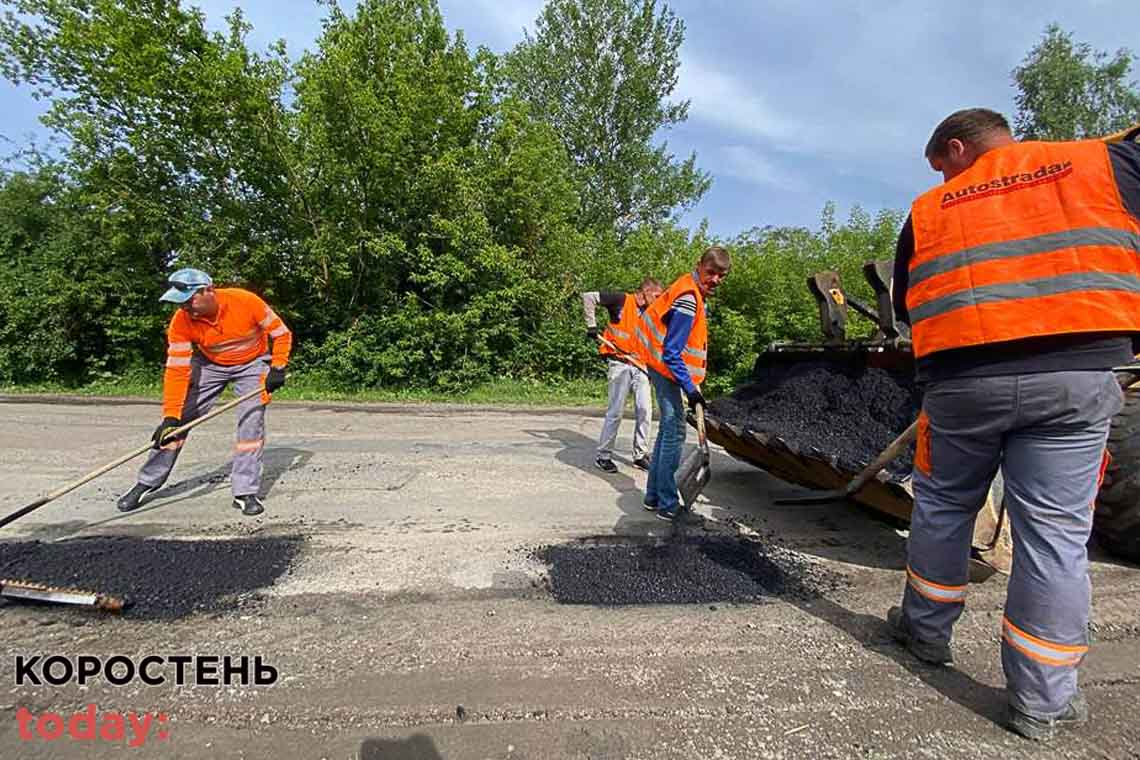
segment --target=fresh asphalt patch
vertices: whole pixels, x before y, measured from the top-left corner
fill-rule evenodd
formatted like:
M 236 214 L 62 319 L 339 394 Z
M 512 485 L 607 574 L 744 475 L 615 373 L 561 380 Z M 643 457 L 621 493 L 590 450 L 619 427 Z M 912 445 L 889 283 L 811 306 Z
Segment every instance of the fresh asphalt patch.
M 585 540 L 542 547 L 535 552 L 535 557 L 547 565 L 550 591 L 560 604 L 611 605 L 753 603 L 776 597 L 809 600 L 847 585 L 843 576 L 793 551 L 747 538 L 723 536 L 689 536 L 660 541 L 613 537 Z
M 225 611 L 249 602 L 257 591 L 271 585 L 288 571 L 303 542 L 297 537 L 276 537 L 217 540 L 180 540 L 152 539 L 122 536 L 102 536 L 47 543 L 39 541 L 0 541 L 0 579 L 27 581 L 56 587 L 71 588 L 122 597 L 129 604 L 123 615 L 147 619 L 172 619 L 197 613 Z

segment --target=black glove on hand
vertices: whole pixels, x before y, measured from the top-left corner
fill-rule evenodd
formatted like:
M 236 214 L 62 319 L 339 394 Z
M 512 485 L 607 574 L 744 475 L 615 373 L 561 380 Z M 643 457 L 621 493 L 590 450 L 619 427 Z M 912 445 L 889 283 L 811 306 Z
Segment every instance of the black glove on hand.
M 586 334 L 589 341 L 596 342 L 599 334 L 597 327 L 590 327 L 586 329 Z
M 181 422 L 178 418 L 170 417 L 165 417 L 160 424 L 155 430 L 152 436 L 152 440 L 154 443 L 154 448 L 159 448 L 163 445 L 164 439 L 173 430 L 181 426 Z
M 271 394 L 285 385 L 286 376 L 284 368 L 278 368 L 274 367 L 269 370 L 265 380 L 265 391 Z
M 695 413 L 698 407 L 699 406 L 707 412 L 707 403 L 700 390 L 695 388 L 693 391 L 687 394 L 687 399 L 691 410 Z

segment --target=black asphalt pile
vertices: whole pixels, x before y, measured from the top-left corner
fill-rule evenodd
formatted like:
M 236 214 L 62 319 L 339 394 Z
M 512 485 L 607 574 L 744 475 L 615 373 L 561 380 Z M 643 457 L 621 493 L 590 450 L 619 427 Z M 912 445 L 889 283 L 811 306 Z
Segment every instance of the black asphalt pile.
M 815 564 L 793 552 L 737 537 L 719 536 L 685 538 L 659 544 L 627 539 L 602 543 L 572 543 L 543 547 L 535 555 L 549 566 L 549 584 L 554 597 L 559 603 L 603 605 L 749 603 L 776 596 L 810 599 L 843 585 L 842 577 Z
M 288 568 L 301 547 L 299 538 L 270 538 L 190 541 L 149 539 L 130 537 L 93 537 L 50 543 L 35 541 L 0 543 L 0 578 L 31 581 L 52 586 L 73 588 L 125 597 L 130 605 L 124 614 L 137 618 L 160 619 L 177 618 L 199 612 L 215 612 L 236 607 L 248 600 L 250 594 L 275 582 Z
M 828 457 L 837 457 L 840 468 L 853 472 L 870 462 L 917 418 L 920 396 L 910 377 L 874 368 L 854 368 L 849 365 L 824 362 L 785 363 L 775 363 L 766 367 L 753 383 L 710 403 L 710 411 L 717 419 L 736 426 L 778 436 L 795 452 L 806 455 L 813 447 Z M 909 474 L 913 459 L 913 447 L 887 467 L 896 478 Z

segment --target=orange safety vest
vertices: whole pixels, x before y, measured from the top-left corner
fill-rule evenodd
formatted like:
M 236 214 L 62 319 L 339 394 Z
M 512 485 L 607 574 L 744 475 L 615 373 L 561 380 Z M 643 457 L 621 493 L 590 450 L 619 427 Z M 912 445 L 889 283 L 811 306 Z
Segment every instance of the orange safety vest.
M 1140 333 L 1140 223 L 1123 206 L 1105 145 L 1099 141 L 1072 142 L 1026 142 L 995 149 L 983 154 L 969 170 L 917 198 L 911 212 L 915 241 L 906 300 L 911 320 L 914 354 L 919 357 L 946 350 L 1043 336 L 1082 333 Z
M 604 356 L 612 356 L 625 360 L 644 370 L 645 366 L 639 355 L 636 331 L 640 316 L 640 311 L 634 294 L 626 294 L 620 313 L 619 322 L 609 322 L 602 336 L 616 347 L 618 351 L 612 349 L 604 343 L 599 344 L 599 351 Z
M 682 294 L 693 293 L 696 301 L 696 315 L 682 357 L 694 384 L 699 385 L 705 380 L 707 363 L 707 320 L 703 297 L 693 274 L 687 273 L 679 278 L 641 314 L 636 331 L 640 356 L 646 365 L 674 382 L 678 382 L 664 362 L 663 353 L 667 327 L 664 317 Z
M 219 311 L 213 321 L 192 318 L 184 309 L 178 309 L 172 318 L 167 331 L 168 345 L 163 394 L 163 416 L 180 418 L 189 388 L 193 350 L 212 363 L 228 366 L 245 364 L 266 353 L 269 338 L 273 338 L 271 366 L 283 368 L 287 364 L 292 344 L 292 334 L 284 323 L 262 299 L 252 292 L 237 288 L 215 289 Z M 263 393 L 263 401 L 268 402 L 268 396 Z

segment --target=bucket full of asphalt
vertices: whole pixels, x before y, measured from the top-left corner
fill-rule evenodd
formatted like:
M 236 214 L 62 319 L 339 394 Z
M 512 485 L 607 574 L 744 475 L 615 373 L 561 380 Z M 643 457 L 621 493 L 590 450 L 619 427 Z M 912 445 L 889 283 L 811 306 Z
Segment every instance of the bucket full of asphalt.
M 793 453 L 829 460 L 840 470 L 855 472 L 871 461 L 916 419 L 921 403 L 920 393 L 909 373 L 895 372 L 850 362 L 809 361 L 777 362 L 758 366 L 752 383 L 710 403 L 710 413 L 717 421 L 780 439 Z M 905 478 L 910 472 L 913 461 L 913 447 L 888 466 L 887 472 L 894 479 Z
M 53 542 L 29 541 L 0 541 L 0 579 L 28 581 L 54 587 L 80 589 L 124 598 L 128 605 L 124 615 L 151 620 L 179 618 L 196 613 L 214 613 L 236 608 L 255 600 L 257 593 L 287 573 L 303 542 L 293 537 L 246 538 L 219 540 L 173 540 L 118 536 L 100 536 Z

